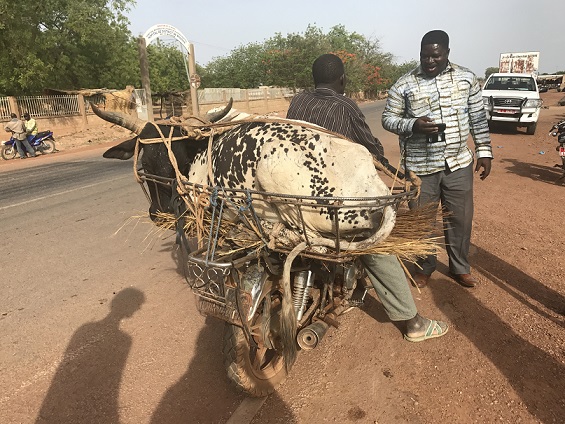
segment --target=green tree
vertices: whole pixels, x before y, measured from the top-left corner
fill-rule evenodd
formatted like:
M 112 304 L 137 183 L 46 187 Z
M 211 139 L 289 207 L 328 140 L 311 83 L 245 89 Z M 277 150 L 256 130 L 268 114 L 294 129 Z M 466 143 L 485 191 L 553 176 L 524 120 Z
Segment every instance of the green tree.
M 251 88 L 266 84 L 266 80 L 265 69 L 261 62 L 261 58 L 263 54 L 264 48 L 261 44 L 255 43 L 251 43 L 232 50 L 227 57 L 220 57 L 215 59 L 204 68 L 201 76 L 203 88 L 210 87 L 218 87 Z
M 0 59 L 0 93 L 9 94 L 35 94 L 48 87 L 67 89 L 111 87 L 122 87 L 128 84 L 136 84 L 139 79 L 138 73 L 136 45 L 127 26 L 128 21 L 124 13 L 135 0 L 44 0 L 40 2 L 29 0 L 0 0 L 0 49 L 3 53 Z
M 393 60 L 393 55 L 382 51 L 379 41 L 375 39 L 368 39 L 357 33 L 347 31 L 343 25 L 334 26 L 326 33 L 314 25 L 309 25 L 304 33 L 292 33 L 285 35 L 278 33 L 261 44 L 252 44 L 238 48 L 225 57 L 215 58 L 203 71 L 203 87 L 230 87 L 251 88 L 260 85 L 271 85 L 298 88 L 308 88 L 313 86 L 311 67 L 314 60 L 320 55 L 326 53 L 333 53 L 339 56 L 344 62 L 348 79 L 347 89 L 350 93 L 362 91 L 370 95 L 376 94 L 389 86 L 410 67 L 416 66 L 415 62 L 396 65 Z
M 488 79 L 489 76 L 494 73 L 498 73 L 499 71 L 499 67 L 488 67 L 485 71 L 485 79 Z
M 171 92 L 177 92 L 189 90 L 189 82 L 187 74 L 187 59 L 185 54 L 175 47 L 166 45 L 157 40 L 157 43 L 147 46 L 151 90 L 153 94 L 161 94 Z
M 265 53 L 261 60 L 267 74 L 267 84 L 270 85 L 299 88 L 311 87 L 313 85 L 311 71 L 311 67 L 313 62 L 320 54 L 327 53 L 333 49 L 327 38 L 319 28 L 309 25 L 304 34 L 296 33 L 292 33 L 285 36 L 279 33 L 265 42 Z

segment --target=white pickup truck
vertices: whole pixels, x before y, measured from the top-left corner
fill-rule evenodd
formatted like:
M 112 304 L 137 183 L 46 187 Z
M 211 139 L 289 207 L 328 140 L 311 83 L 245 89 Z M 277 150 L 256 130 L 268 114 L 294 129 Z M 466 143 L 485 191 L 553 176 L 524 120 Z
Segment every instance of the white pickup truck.
M 525 127 L 528 135 L 534 135 L 542 104 L 536 80 L 536 78 L 529 74 L 509 73 L 494 73 L 489 76 L 483 87 L 482 94 L 489 123 L 495 122 L 503 122 L 511 124 L 517 127 Z

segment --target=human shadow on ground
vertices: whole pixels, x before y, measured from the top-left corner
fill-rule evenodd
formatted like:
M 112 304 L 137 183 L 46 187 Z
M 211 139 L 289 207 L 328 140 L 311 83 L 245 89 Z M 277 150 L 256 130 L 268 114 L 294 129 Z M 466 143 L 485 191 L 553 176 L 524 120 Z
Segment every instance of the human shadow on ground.
M 559 423 L 565 415 L 565 400 L 563 396 L 565 389 L 565 367 L 553 357 L 527 340 L 527 335 L 518 334 L 492 311 L 485 307 L 474 296 L 472 291 L 453 284 L 430 284 L 428 287 L 434 298 L 435 302 L 458 331 L 472 342 L 477 348 L 505 377 L 516 393 L 521 399 L 529 412 L 543 423 Z M 438 266 L 438 272 L 448 271 L 446 266 L 444 270 Z
M 517 268 L 489 252 L 473 244 L 475 251 L 473 267 L 486 276 L 495 284 L 523 304 L 527 306 L 540 315 L 560 325 L 565 326 L 565 320 L 553 316 L 542 308 L 546 308 L 562 316 L 565 316 L 565 296 L 538 281 Z M 531 301 L 541 304 L 541 307 Z
M 195 346 L 194 358 L 187 368 L 186 372 L 168 389 L 161 399 L 151 418 L 151 424 L 160 424 L 189 423 L 194 424 L 225 423 L 241 403 L 247 396 L 236 388 L 228 378 L 224 362 L 226 357 L 223 351 L 224 321 L 218 318 L 207 316 L 203 327 L 198 336 Z M 280 396 L 275 392 L 268 396 L 269 406 L 275 405 L 276 415 L 261 423 L 276 422 L 282 422 L 290 424 L 298 422 L 291 410 Z M 171 248 L 171 257 L 176 265 L 176 272 L 184 279 L 186 284 L 190 285 L 190 276 L 194 275 L 187 267 L 187 252 L 182 246 L 175 244 L 174 240 L 166 245 Z M 190 239 L 189 244 L 190 249 L 197 250 L 196 240 Z M 190 313 L 198 314 L 198 310 L 194 309 Z
M 230 387 L 223 368 L 222 343 L 222 336 L 223 322 L 210 318 L 206 318 L 204 326 L 198 335 L 194 348 L 194 359 L 190 362 L 186 371 L 165 393 L 153 413 L 150 422 L 155 424 L 170 423 L 218 423 L 225 422 L 236 407 L 243 400 L 244 396 L 238 393 Z
M 560 168 L 522 162 L 515 159 L 501 159 L 500 163 L 506 163 L 510 165 L 505 168 L 510 172 L 519 176 L 529 178 L 533 180 L 552 184 L 565 185 L 565 178 L 560 178 L 564 175 L 564 170 Z M 561 160 L 557 153 L 555 155 L 556 163 Z
M 102 320 L 82 325 L 73 335 L 61 360 L 39 412 L 36 423 L 76 424 L 101 423 L 113 424 L 120 422 L 118 401 L 120 384 L 132 343 L 131 336 L 119 329 L 122 319 L 130 317 L 144 304 L 145 296 L 141 291 L 134 288 L 127 288 L 116 294 L 112 300 L 110 313 Z
M 225 423 L 245 398 L 245 394 L 238 392 L 228 379 L 224 365 L 224 356 L 222 352 L 222 340 L 224 323 L 218 319 L 207 317 L 203 328 L 198 336 L 195 347 L 194 358 L 183 375 L 166 392 L 160 401 L 150 420 L 151 424 L 164 424 L 187 423 L 196 424 Z M 277 403 L 278 418 L 286 417 L 284 423 L 293 423 L 297 422 L 292 412 L 276 392 L 269 396 L 269 404 Z

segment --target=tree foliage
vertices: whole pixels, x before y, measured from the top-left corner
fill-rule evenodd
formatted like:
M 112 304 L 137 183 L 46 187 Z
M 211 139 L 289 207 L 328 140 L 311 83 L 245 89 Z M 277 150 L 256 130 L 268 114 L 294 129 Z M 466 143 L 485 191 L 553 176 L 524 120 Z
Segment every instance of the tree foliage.
M 485 79 L 488 79 L 489 76 L 494 73 L 498 73 L 499 71 L 499 67 L 487 67 L 485 71 Z
M 264 47 L 256 43 L 252 43 L 233 50 L 228 57 L 223 57 L 217 58 L 206 66 L 202 71 L 201 79 L 203 87 L 222 87 L 245 88 L 256 87 L 266 83 L 263 67 L 259 58 L 263 56 Z
M 313 86 L 311 67 L 314 60 L 323 53 L 332 53 L 338 55 L 344 62 L 346 69 L 348 91 L 355 92 L 376 93 L 388 87 L 400 76 L 416 65 L 415 61 L 399 65 L 395 64 L 393 55 L 382 51 L 378 40 L 368 39 L 357 33 L 347 31 L 343 25 L 334 26 L 326 33 L 316 26 L 309 25 L 304 33 L 276 34 L 262 44 L 253 44 L 241 47 L 233 51 L 226 57 L 215 58 L 206 68 L 203 87 L 229 87 L 252 88 L 261 85 L 268 85 L 298 88 L 307 88 Z
M 69 89 L 92 88 L 120 88 L 129 85 L 140 86 L 139 64 L 137 40 L 132 37 L 125 13 L 135 0 L 44 0 L 40 2 L 29 0 L 0 0 L 0 83 L 0 95 L 38 94 L 45 88 Z M 344 60 L 348 82 L 347 91 L 355 92 L 375 93 L 387 88 L 401 75 L 416 64 L 413 62 L 397 65 L 390 53 L 383 52 L 378 41 L 347 30 L 339 24 L 326 32 L 311 24 L 303 33 L 277 34 L 262 43 L 252 43 L 236 48 L 228 56 L 216 58 L 205 67 L 197 66 L 197 71 L 202 79 L 202 87 L 223 87 L 252 88 L 264 85 L 304 88 L 312 87 L 311 67 L 314 60 L 323 53 L 334 53 Z M 159 42 L 147 47 L 152 92 L 157 93 L 189 90 L 185 54 L 172 46 Z
M 124 14 L 128 7 L 135 0 L 43 0 L 39 2 L 30 0 L 0 0 L 0 49 L 3 53 L 0 59 L 0 94 L 30 94 L 37 93 L 46 88 L 72 89 L 98 87 L 122 87 L 128 84 L 135 84 L 139 79 L 137 52 L 136 45 L 127 26 L 128 21 Z
M 177 92 L 189 90 L 189 82 L 187 72 L 187 56 L 174 46 L 166 45 L 157 40 L 157 43 L 147 46 L 147 53 L 149 65 L 150 84 L 152 94 L 162 94 L 170 92 Z

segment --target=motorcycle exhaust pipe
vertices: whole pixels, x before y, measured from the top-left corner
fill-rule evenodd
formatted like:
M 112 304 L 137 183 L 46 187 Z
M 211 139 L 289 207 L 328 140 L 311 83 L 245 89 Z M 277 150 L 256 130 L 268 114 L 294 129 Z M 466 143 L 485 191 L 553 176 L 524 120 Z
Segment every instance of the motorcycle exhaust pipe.
M 299 331 L 297 337 L 297 341 L 300 347 L 304 350 L 312 350 L 317 346 L 324 336 L 329 328 L 329 324 L 323 321 L 317 321 Z

